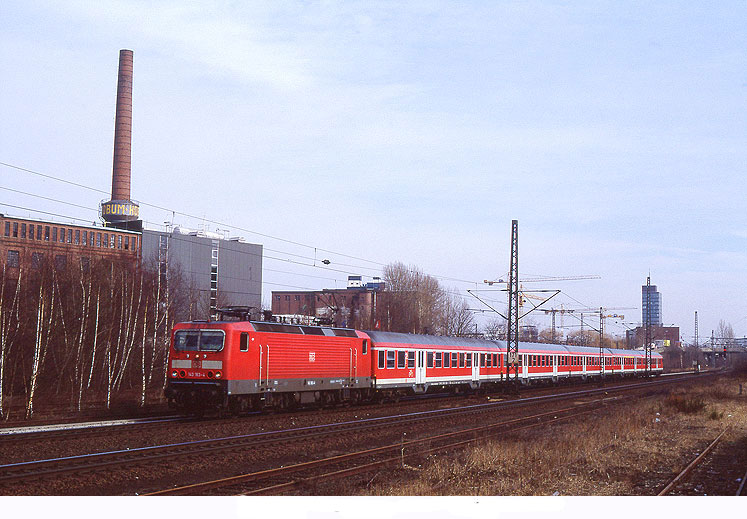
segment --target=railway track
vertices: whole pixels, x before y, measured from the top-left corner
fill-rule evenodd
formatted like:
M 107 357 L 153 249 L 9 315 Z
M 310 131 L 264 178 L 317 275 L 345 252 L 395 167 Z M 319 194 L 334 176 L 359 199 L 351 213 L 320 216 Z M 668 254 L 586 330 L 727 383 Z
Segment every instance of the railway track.
M 734 479 L 723 475 L 728 472 L 736 476 L 733 468 L 728 469 L 729 460 L 735 456 L 734 444 L 722 446 L 726 442 L 724 439 L 733 427 L 727 426 L 672 479 L 667 484 L 657 495 L 661 496 L 672 495 L 705 495 L 729 495 L 733 493 L 737 496 L 744 495 L 747 490 L 745 483 L 747 472 L 740 478 L 735 479 L 739 484 L 735 491 Z M 719 468 L 714 471 L 714 466 Z
M 162 462 L 168 463 L 176 460 L 209 458 L 229 453 L 273 451 L 275 455 L 286 446 L 328 441 L 331 437 L 336 441 L 356 439 L 366 434 L 374 438 L 381 433 L 416 424 L 433 424 L 433 430 L 453 428 L 468 420 L 475 424 L 478 420 L 474 417 L 480 416 L 481 421 L 489 418 L 490 413 L 499 412 L 505 415 L 507 410 L 529 406 L 545 405 L 570 399 L 593 398 L 603 394 L 603 400 L 611 393 L 656 387 L 677 381 L 671 378 L 548 395 L 467 405 L 443 409 L 402 413 L 394 416 L 367 418 L 344 422 L 207 439 L 137 448 L 0 465 L 0 485 L 6 491 L 19 484 L 36 481 L 44 481 L 61 476 L 81 479 L 88 473 L 105 470 L 110 473 L 123 472 L 138 467 L 157 467 Z
M 219 489 L 233 495 L 276 494 L 299 486 L 313 484 L 324 479 L 336 478 L 363 473 L 388 466 L 402 464 L 411 458 L 462 448 L 484 439 L 495 433 L 517 432 L 524 429 L 542 426 L 594 412 L 597 409 L 583 409 L 614 399 L 607 398 L 552 411 L 460 430 L 453 432 L 428 436 L 412 440 L 403 441 L 379 447 L 292 465 L 153 492 L 144 495 L 198 495 Z

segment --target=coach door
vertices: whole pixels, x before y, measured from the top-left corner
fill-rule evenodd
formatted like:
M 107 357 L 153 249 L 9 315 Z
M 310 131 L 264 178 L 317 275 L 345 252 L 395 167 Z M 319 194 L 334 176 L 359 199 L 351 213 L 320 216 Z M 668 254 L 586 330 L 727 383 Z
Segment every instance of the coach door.
M 479 377 L 479 367 L 480 369 L 479 360 L 479 354 L 477 353 L 472 353 L 473 358 L 472 367 L 472 381 L 474 382 L 478 381 Z
M 417 350 L 416 353 L 416 377 L 416 384 L 424 384 L 426 380 L 426 372 L 425 351 Z

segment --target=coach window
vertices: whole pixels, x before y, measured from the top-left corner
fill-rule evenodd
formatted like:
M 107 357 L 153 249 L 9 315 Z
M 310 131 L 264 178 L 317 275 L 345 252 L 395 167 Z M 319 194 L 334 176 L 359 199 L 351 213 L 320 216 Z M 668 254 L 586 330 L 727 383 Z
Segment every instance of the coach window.
M 437 368 L 441 368 L 442 366 L 442 352 L 436 352 L 435 355 L 435 367 Z
M 432 368 L 434 365 L 434 353 L 432 352 L 427 352 L 426 355 L 426 364 L 428 368 Z
M 368 348 L 368 343 L 367 339 L 364 339 L 362 342 L 362 354 L 365 355 L 367 354 Z
M 379 350 L 378 353 L 378 368 L 380 369 L 384 369 L 385 367 L 385 351 L 383 350 Z
M 490 368 L 491 367 L 493 366 L 493 361 L 492 363 L 493 355 L 491 354 L 486 354 L 486 367 Z
M 459 367 L 461 368 L 465 367 L 465 354 L 463 353 L 459 353 Z
M 445 368 L 449 368 L 450 366 L 450 353 L 448 352 L 444 352 L 443 355 L 443 367 Z
M 414 368 L 415 366 L 415 352 L 413 351 L 408 351 L 407 354 L 407 367 L 410 368 Z
M 240 351 L 245 352 L 247 352 L 249 348 L 248 347 L 248 333 L 244 332 L 243 331 L 240 335 Z
M 471 368 L 472 366 L 472 355 L 473 354 L 469 353 L 467 354 L 466 355 L 466 367 Z
M 406 364 L 406 356 L 407 352 L 403 351 L 398 351 L 397 354 L 397 368 L 405 368 Z

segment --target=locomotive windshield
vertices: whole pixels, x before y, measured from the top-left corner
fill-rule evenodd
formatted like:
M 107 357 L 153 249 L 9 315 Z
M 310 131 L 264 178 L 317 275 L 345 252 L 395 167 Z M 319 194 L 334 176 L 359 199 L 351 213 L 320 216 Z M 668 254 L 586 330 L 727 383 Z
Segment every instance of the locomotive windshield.
M 223 349 L 225 333 L 220 330 L 180 330 L 175 333 L 174 346 L 175 350 L 180 351 L 219 351 Z

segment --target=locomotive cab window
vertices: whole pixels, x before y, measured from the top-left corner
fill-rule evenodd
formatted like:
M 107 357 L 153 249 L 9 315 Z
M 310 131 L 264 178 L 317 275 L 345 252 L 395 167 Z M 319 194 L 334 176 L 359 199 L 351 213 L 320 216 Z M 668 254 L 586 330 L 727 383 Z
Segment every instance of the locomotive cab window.
M 240 335 L 240 351 L 245 352 L 247 352 L 249 348 L 248 347 L 248 333 L 244 332 L 243 331 Z
M 367 354 L 368 350 L 368 340 L 366 339 L 365 338 L 362 342 L 362 354 L 365 355 Z
M 225 334 L 222 330 L 180 330 L 175 333 L 174 346 L 175 350 L 180 351 L 210 351 L 217 352 L 223 349 Z

